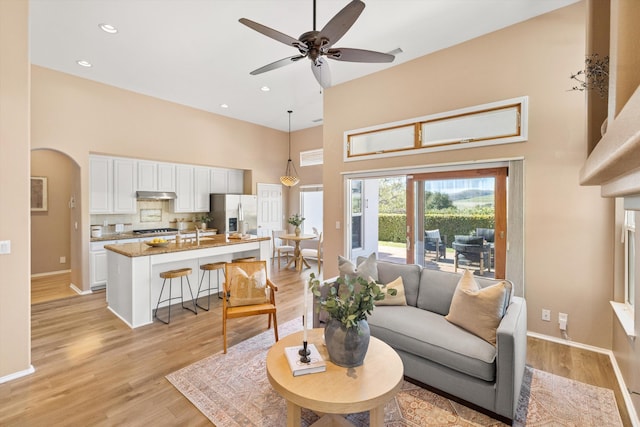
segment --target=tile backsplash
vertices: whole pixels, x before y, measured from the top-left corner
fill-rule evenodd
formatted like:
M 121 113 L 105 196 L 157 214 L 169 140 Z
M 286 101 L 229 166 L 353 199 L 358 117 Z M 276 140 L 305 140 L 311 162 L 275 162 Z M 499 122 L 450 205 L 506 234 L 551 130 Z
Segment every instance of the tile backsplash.
M 102 231 L 105 233 L 115 233 L 115 224 L 124 224 L 124 232 L 129 232 L 133 230 L 175 226 L 175 224 L 170 222 L 180 221 L 184 222 L 184 229 L 194 229 L 194 219 L 206 214 L 200 213 L 174 213 L 170 211 L 169 201 L 137 201 L 137 214 L 120 214 L 90 215 L 90 224 L 104 226 L 105 222 L 108 226 Z

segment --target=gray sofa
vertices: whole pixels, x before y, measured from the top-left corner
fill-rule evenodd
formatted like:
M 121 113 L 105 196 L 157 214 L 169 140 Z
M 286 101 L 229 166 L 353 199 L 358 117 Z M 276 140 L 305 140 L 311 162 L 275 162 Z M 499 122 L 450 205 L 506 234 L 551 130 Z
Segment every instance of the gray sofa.
M 465 401 L 510 420 L 514 418 L 525 370 L 527 321 L 526 305 L 522 290 L 514 288 L 510 303 L 497 329 L 497 346 L 493 345 L 446 320 L 453 295 L 461 275 L 437 270 L 424 269 L 420 266 L 377 261 L 378 283 L 389 283 L 402 276 L 407 302 L 406 306 L 377 306 L 368 320 L 372 335 L 384 341 L 397 351 L 403 361 L 405 376 Z M 322 327 L 326 313 L 318 314 L 314 307 L 314 327 Z M 482 288 L 499 282 L 493 279 L 474 277 Z

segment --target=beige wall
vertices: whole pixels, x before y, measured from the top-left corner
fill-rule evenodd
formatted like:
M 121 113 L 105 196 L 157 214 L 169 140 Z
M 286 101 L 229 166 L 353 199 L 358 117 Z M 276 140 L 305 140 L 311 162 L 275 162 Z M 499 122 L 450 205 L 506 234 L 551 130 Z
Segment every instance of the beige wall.
M 569 336 L 576 341 L 610 349 L 612 317 L 608 302 L 612 295 L 613 203 L 601 198 L 598 189 L 578 186 L 578 173 L 587 155 L 585 140 L 585 102 L 583 94 L 570 91 L 569 73 L 583 64 L 585 47 L 585 4 L 579 3 L 488 35 L 357 80 L 333 87 L 325 91 L 324 116 L 324 179 L 325 199 L 333 202 L 324 204 L 325 244 L 325 277 L 337 274 L 336 257 L 344 252 L 343 230 L 336 230 L 334 224 L 344 220 L 343 172 L 523 157 L 525 165 L 525 291 L 529 308 L 529 330 L 552 336 L 560 336 L 557 321 L 558 312 L 569 313 Z M 522 143 L 345 163 L 342 159 L 343 131 L 471 106 L 524 95 L 529 96 L 529 141 Z M 554 322 L 543 322 L 540 318 L 542 307 L 552 310 Z
M 29 178 L 30 174 L 29 129 L 29 70 L 28 47 L 28 2 L 24 0 L 2 0 L 0 4 L 0 240 L 11 240 L 11 254 L 0 255 L 0 345 L 0 378 L 25 373 L 30 369 L 30 252 L 30 215 Z
M 318 127 L 309 128 L 292 133 L 291 142 L 292 140 L 291 157 L 299 174 L 300 179 L 300 183 L 295 187 L 283 190 L 283 196 L 288 200 L 284 209 L 284 214 L 287 219 L 292 214 L 300 212 L 300 188 L 304 186 L 317 185 L 322 185 L 323 181 L 323 166 L 319 165 L 300 167 L 300 152 L 322 148 L 323 125 Z M 282 160 L 281 173 L 283 172 L 287 162 Z M 290 228 L 291 226 L 284 224 Z
M 71 221 L 70 222 L 71 210 L 68 204 L 73 193 L 73 187 L 74 169 L 78 169 L 73 161 L 65 155 L 53 150 L 34 150 L 31 154 L 31 176 L 42 176 L 47 177 L 48 187 L 48 210 L 44 212 L 31 212 L 31 274 L 38 274 L 70 269 L 71 263 L 70 255 Z M 65 257 L 65 262 L 60 264 L 60 257 Z
M 255 195 L 257 182 L 278 184 L 287 156 L 287 133 L 201 111 L 32 65 L 31 88 L 32 148 L 52 148 L 68 155 L 79 165 L 82 186 L 80 200 L 88 201 L 88 166 L 89 152 L 172 162 L 243 169 L 252 169 L 251 182 L 245 186 Z M 80 260 L 82 283 L 75 281 L 78 288 L 89 290 L 88 266 L 89 218 L 88 203 L 81 203 L 80 236 L 71 257 Z

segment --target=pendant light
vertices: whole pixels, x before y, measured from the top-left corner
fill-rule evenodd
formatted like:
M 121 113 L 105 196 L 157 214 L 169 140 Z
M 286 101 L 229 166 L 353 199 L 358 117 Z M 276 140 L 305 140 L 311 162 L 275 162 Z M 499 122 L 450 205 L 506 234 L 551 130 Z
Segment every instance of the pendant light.
M 289 126 L 288 145 L 289 155 L 284 175 L 279 178 L 282 184 L 288 187 L 292 187 L 298 184 L 300 180 L 297 176 L 298 174 L 294 164 L 291 159 L 291 116 L 292 110 L 288 110 L 289 118 Z

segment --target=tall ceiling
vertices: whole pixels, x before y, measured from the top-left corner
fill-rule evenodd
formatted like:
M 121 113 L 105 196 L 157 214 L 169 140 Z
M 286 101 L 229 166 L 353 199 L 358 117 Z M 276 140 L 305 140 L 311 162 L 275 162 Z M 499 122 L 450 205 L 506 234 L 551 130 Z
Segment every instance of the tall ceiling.
M 295 38 L 313 29 L 313 0 L 30 0 L 30 51 L 33 64 L 206 111 L 284 131 L 288 129 L 288 109 L 293 110 L 291 125 L 293 131 L 322 124 L 323 107 L 321 88 L 314 78 L 308 58 L 275 70 L 254 76 L 248 72 L 270 63 L 296 54 L 297 50 L 267 37 L 239 23 L 237 19 L 245 17 Z M 329 60 L 333 86 L 379 71 L 574 3 L 580 0 L 365 0 L 366 7 L 355 23 L 335 46 L 390 52 L 398 48 L 402 50 L 390 64 L 347 63 Z M 316 22 L 318 31 L 350 1 L 346 0 L 317 0 Z M 110 35 L 98 27 L 103 23 L 115 26 L 119 32 Z M 78 59 L 92 63 L 90 68 L 78 66 Z M 260 90 L 264 85 L 271 89 L 267 92 Z

